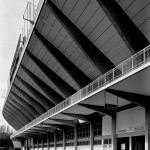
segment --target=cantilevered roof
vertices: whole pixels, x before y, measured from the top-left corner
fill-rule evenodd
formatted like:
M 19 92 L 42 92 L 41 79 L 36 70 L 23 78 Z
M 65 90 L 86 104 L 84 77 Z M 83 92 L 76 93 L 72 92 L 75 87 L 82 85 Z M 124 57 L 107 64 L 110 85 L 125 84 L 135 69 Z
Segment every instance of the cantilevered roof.
M 111 69 L 130 56 L 148 45 L 150 38 L 150 16 L 149 9 L 150 5 L 149 0 L 146 0 L 142 2 L 137 0 L 134 1 L 130 0 L 126 1 L 122 0 L 116 1 L 115 0 L 111 3 L 107 0 L 48 0 L 46 1 L 42 0 L 36 15 L 37 16 L 31 29 L 29 38 L 23 46 L 21 57 L 16 66 L 13 73 L 10 87 L 3 110 L 4 118 L 17 130 L 21 128 L 59 103 L 69 97 L 94 80 Z M 86 114 L 91 114 L 95 112 L 90 109 L 84 107 Z M 79 108 L 73 107 L 71 111 L 74 113 L 82 106 L 75 106 Z M 132 102 L 126 102 L 123 101 L 120 107 Z M 121 14 L 124 18 L 119 18 Z M 79 112 L 79 114 L 83 114 L 83 112 Z

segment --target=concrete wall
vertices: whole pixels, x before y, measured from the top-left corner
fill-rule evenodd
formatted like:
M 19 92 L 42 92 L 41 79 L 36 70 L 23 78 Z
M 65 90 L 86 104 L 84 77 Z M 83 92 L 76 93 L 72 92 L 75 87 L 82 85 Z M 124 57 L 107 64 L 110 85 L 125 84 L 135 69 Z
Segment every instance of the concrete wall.
M 16 141 L 12 141 L 15 148 L 21 148 L 21 142 Z
M 75 150 L 74 146 L 68 146 L 67 145 L 66 150 Z
M 104 116 L 102 119 L 102 133 L 103 137 L 105 135 L 111 135 L 111 126 L 112 120 L 110 116 Z
M 136 127 L 138 128 L 145 125 L 145 109 L 141 107 L 137 107 L 130 109 L 117 113 L 117 133 L 118 133 L 122 131 L 122 132 L 126 130 L 126 132 L 133 132 L 133 128 Z
M 80 150 L 90 150 L 90 146 L 78 146 L 77 149 Z

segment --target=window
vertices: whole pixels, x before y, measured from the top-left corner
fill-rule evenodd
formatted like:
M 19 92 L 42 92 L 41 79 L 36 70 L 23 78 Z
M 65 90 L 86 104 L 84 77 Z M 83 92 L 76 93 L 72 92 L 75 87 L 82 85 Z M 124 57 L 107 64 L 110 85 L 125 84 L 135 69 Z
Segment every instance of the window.
M 94 124 L 93 128 L 94 132 L 94 136 L 101 136 L 102 134 L 102 123 L 100 122 L 98 122 Z
M 94 145 L 102 145 L 102 141 L 100 140 L 94 140 Z
M 63 147 L 63 143 L 59 143 L 55 145 L 58 147 Z
M 49 135 L 49 143 L 55 142 L 54 141 L 54 135 L 55 134 L 51 133 Z
M 75 139 L 74 138 L 74 129 L 73 128 L 71 129 L 66 131 L 66 141 L 69 140 Z
M 83 123 L 78 126 L 77 129 L 78 138 L 83 138 L 91 136 L 90 135 L 90 124 L 86 122 L 87 123 Z
M 66 143 L 66 146 L 74 146 L 74 142 L 68 142 L 70 143 Z
M 112 140 L 110 139 L 104 139 L 104 144 L 108 144 L 106 145 L 111 144 Z
M 62 141 L 63 139 L 63 131 L 59 130 L 56 132 L 56 140 L 58 141 Z
M 79 146 L 84 145 L 90 145 L 90 141 L 81 141 L 77 142 L 78 147 Z
M 43 135 L 43 141 L 44 145 L 47 144 L 47 135 Z

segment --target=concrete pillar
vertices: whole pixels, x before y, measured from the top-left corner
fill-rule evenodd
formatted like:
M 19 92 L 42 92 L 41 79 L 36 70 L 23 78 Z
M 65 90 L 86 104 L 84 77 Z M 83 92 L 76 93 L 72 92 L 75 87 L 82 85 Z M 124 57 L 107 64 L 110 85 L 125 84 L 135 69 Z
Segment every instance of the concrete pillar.
M 24 150 L 26 150 L 26 140 L 24 140 Z
M 94 136 L 93 127 L 93 123 L 90 123 L 90 150 L 93 150 L 94 148 L 93 144 L 94 142 Z
M 150 109 L 146 108 L 145 109 L 145 150 L 150 150 Z
M 25 140 L 21 141 L 21 150 L 24 150 L 24 141 Z
M 29 138 L 28 141 L 29 150 L 31 150 L 31 138 Z
M 77 150 L 77 141 L 78 143 L 77 138 L 77 124 L 74 128 L 74 146 L 75 150 Z
M 37 150 L 39 150 L 39 139 L 37 137 Z
M 34 149 L 35 145 L 34 138 L 33 139 L 33 150 L 35 150 L 35 147 Z
M 27 142 L 27 150 L 29 150 L 29 148 L 28 139 L 26 140 Z
M 49 141 L 50 143 L 49 135 L 49 131 L 47 134 L 47 150 L 49 150 Z
M 132 150 L 132 137 L 130 135 L 129 140 L 129 150 Z
M 42 150 L 44 150 L 44 141 L 42 140 L 44 140 L 42 135 L 41 138 L 41 142 Z
M 66 150 L 66 137 L 65 130 L 63 130 L 63 150 Z
M 117 144 L 116 131 L 116 113 L 113 117 L 112 115 L 112 150 L 117 150 Z
M 54 131 L 54 150 L 57 150 L 57 142 L 56 135 L 56 131 Z

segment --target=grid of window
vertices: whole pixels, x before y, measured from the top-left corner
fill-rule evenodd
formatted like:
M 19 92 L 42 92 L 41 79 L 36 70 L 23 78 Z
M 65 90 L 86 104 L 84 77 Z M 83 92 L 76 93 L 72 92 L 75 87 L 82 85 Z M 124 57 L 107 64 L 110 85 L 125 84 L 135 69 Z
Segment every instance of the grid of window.
M 84 145 L 90 145 L 90 141 L 81 141 L 77 142 L 78 147 L 79 146 Z
M 57 141 L 62 141 L 63 139 L 63 131 L 60 130 L 56 132 L 56 137 Z
M 66 146 L 74 146 L 74 142 L 68 142 L 70 143 L 66 143 Z
M 102 123 L 101 122 L 97 122 L 99 123 L 95 123 L 93 126 L 93 127 L 94 132 L 93 130 L 94 133 L 95 138 L 97 136 L 101 136 L 102 134 Z
M 77 128 L 77 134 L 78 138 L 83 138 L 91 136 L 90 135 L 90 124 L 88 123 L 84 123 L 80 124 Z
M 67 130 L 66 133 L 66 141 L 69 140 L 75 139 L 74 138 L 74 129 L 69 129 L 71 130 Z
M 107 145 L 112 143 L 112 140 L 110 139 L 104 139 L 104 144 L 108 144 Z
M 102 145 L 102 141 L 100 140 L 94 140 L 94 145 Z
M 50 143 L 54 142 L 54 135 L 55 134 L 51 133 L 49 135 L 49 141 Z
M 34 140 L 34 148 L 38 147 L 37 146 L 37 139 L 36 138 L 32 139 Z
M 47 144 L 47 135 L 43 135 L 43 143 L 46 144 Z
M 49 147 L 54 147 L 54 144 L 50 144 Z
M 59 147 L 63 147 L 63 143 L 57 143 L 56 146 Z
M 42 143 L 41 138 L 42 137 L 38 137 L 38 144 L 41 144 Z
M 42 145 L 40 144 L 37 146 L 40 148 L 42 148 Z

